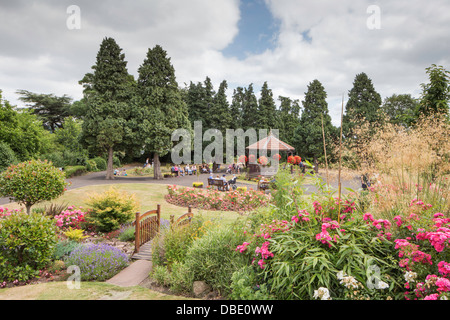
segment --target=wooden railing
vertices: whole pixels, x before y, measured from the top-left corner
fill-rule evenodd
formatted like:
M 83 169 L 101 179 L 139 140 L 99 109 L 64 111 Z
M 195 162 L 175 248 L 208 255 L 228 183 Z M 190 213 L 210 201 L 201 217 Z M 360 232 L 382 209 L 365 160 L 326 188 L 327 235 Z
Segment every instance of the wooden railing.
M 175 216 L 173 215 L 170 216 L 170 222 L 171 228 L 181 227 L 186 225 L 190 224 L 192 219 L 194 215 L 192 212 L 192 208 L 193 207 L 189 206 L 188 211 L 188 213 L 184 214 L 181 216 L 176 220 L 175 221 Z
M 160 229 L 160 220 L 161 214 L 160 205 L 157 205 L 157 210 L 148 211 L 141 215 L 140 212 L 136 212 L 135 229 L 135 253 L 139 252 L 140 246 L 145 243 L 151 240 L 159 233 Z

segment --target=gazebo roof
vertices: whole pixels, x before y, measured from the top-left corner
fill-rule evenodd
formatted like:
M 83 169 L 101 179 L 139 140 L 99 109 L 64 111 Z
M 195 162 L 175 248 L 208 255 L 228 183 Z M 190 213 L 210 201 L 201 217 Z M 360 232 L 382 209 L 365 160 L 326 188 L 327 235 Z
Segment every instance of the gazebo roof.
M 268 136 L 257 142 L 247 147 L 247 149 L 252 150 L 270 150 L 289 151 L 293 151 L 296 149 L 295 148 L 286 143 L 281 141 L 277 138 L 271 134 L 268 135 Z

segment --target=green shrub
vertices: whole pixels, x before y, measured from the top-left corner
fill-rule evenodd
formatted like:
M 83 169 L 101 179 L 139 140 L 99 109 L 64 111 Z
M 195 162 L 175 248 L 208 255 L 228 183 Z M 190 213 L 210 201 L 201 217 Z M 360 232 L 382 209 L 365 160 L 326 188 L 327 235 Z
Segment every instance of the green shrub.
M 24 204 L 27 209 L 27 213 L 31 213 L 31 206 L 39 202 L 47 200 L 51 200 L 56 198 L 63 194 L 66 189 L 67 183 L 65 180 L 65 175 L 57 168 L 47 161 L 34 160 L 29 161 L 10 166 L 6 171 L 0 173 L 0 195 L 14 200 L 20 204 Z
M 47 160 L 52 163 L 55 167 L 61 168 L 65 167 L 66 163 L 63 156 L 63 153 L 59 151 L 54 151 L 56 152 L 47 153 L 40 156 L 41 159 L 43 160 Z
M 56 232 L 56 227 L 53 220 L 45 215 L 33 213 L 27 214 L 20 212 L 1 219 L 0 220 L 0 280 L 12 281 L 16 280 L 25 281 L 38 275 L 40 270 L 46 267 L 51 261 L 57 241 Z
M 91 172 L 95 172 L 99 171 L 97 167 L 97 165 L 95 161 L 91 159 L 90 158 L 87 162 L 87 163 L 86 167 L 87 171 Z
M 155 281 L 160 285 L 166 287 L 170 285 L 170 273 L 167 268 L 166 266 L 158 265 L 157 265 L 153 267 L 151 274 L 150 274 Z
M 187 270 L 192 274 L 193 281 L 199 280 L 207 282 L 213 289 L 217 290 L 222 294 L 227 294 L 231 292 L 230 284 L 232 273 L 251 262 L 247 257 L 236 252 L 236 247 L 244 241 L 246 237 L 244 233 L 240 231 L 242 225 L 233 225 L 217 226 L 208 230 L 201 238 L 196 239 L 188 249 L 184 262 Z
M 122 229 L 119 234 L 118 237 L 119 240 L 125 242 L 134 241 L 135 239 L 135 227 L 133 226 L 129 226 Z
M 107 233 L 113 231 L 118 230 L 122 225 L 133 221 L 136 213 L 139 209 L 139 204 L 134 194 L 130 195 L 125 192 L 120 191 L 114 188 L 110 188 L 110 189 L 101 194 L 94 194 L 88 199 L 87 203 L 92 209 L 91 213 L 86 217 L 86 221 L 95 227 L 98 231 Z
M 70 255 L 71 252 L 82 245 L 78 242 L 70 240 L 65 240 L 61 241 L 58 241 L 55 246 L 55 249 L 53 255 L 53 259 L 56 260 L 65 260 L 66 257 Z
M 266 284 L 263 281 L 263 279 L 258 279 L 257 273 L 254 266 L 245 266 L 240 269 L 234 272 L 231 278 L 231 293 L 229 296 L 230 299 L 235 300 L 270 300 L 275 298 L 271 296 Z
M 17 158 L 14 152 L 7 143 L 3 142 L 0 142 L 0 172 L 4 170 L 12 164 L 18 163 L 17 162 Z
M 68 166 L 64 168 L 64 170 L 66 178 L 70 178 L 75 176 L 79 176 L 84 174 L 87 173 L 87 169 L 86 166 L 81 166 L 81 165 L 79 166 Z
M 96 157 L 92 159 L 96 164 L 96 166 L 99 171 L 105 171 L 107 168 L 107 162 L 104 158 L 100 157 Z

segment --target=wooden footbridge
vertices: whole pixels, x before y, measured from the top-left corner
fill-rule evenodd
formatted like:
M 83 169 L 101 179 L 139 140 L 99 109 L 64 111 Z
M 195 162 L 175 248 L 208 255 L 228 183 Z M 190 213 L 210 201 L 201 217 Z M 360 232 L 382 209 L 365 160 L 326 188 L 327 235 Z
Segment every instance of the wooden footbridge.
M 152 260 L 152 239 L 160 232 L 161 210 L 161 206 L 157 204 L 157 209 L 155 210 L 148 211 L 143 214 L 139 212 L 136 213 L 136 218 L 134 223 L 135 227 L 135 248 L 134 253 L 131 258 L 138 260 Z M 175 215 L 170 215 L 170 222 L 171 228 L 181 227 L 190 223 L 194 215 L 190 206 L 188 212 L 175 220 Z

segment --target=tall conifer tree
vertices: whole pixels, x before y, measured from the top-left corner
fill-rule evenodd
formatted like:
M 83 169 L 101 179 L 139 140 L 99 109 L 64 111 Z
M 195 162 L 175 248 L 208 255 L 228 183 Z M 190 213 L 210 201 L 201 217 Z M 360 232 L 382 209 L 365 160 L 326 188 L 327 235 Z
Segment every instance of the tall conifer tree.
M 105 38 L 102 42 L 97 56 L 96 63 L 92 68 L 95 72 L 86 74 L 80 82 L 84 87 L 84 98 L 86 106 L 86 112 L 83 123 L 82 140 L 93 153 L 106 152 L 108 156 L 108 162 L 106 179 L 114 179 L 113 170 L 113 154 L 115 150 L 122 150 L 128 142 L 131 131 L 128 125 L 131 115 L 129 104 L 133 95 L 133 79 L 128 73 L 126 66 L 125 56 L 115 40 L 111 38 Z
M 165 50 L 157 44 L 153 49 L 149 49 L 145 60 L 138 70 L 139 75 L 137 83 L 137 91 L 140 101 L 140 108 L 141 120 L 139 130 L 141 136 L 141 140 L 144 145 L 144 151 L 153 153 L 154 171 L 154 179 L 163 179 L 160 167 L 160 157 L 164 156 L 170 152 L 174 143 L 170 140 L 175 129 L 190 129 L 190 125 L 187 106 L 182 97 L 181 91 L 178 86 L 175 75 L 175 70 Z
M 303 109 L 299 125 L 295 132 L 295 145 L 296 150 L 303 158 L 307 157 L 313 159 L 316 171 L 318 168 L 318 158 L 324 155 L 322 123 L 323 118 L 324 129 L 327 145 L 327 155 L 331 154 L 331 145 L 330 143 L 336 133 L 336 129 L 332 124 L 328 109 L 328 104 L 326 100 L 327 94 L 323 86 L 320 81 L 314 80 L 309 84 L 308 89 L 305 95 L 304 101 L 302 101 Z

